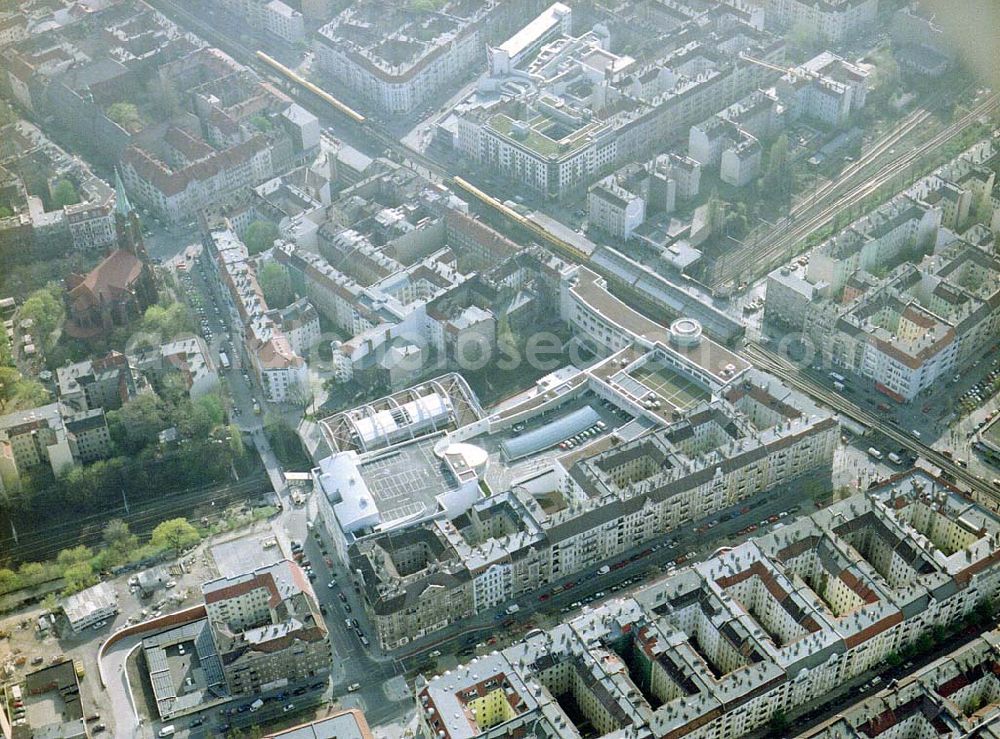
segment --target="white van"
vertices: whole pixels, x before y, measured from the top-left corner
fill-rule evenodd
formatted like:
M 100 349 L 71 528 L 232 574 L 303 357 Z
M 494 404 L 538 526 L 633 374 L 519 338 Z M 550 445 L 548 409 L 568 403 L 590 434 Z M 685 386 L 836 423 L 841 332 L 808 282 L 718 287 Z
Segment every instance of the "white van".
M 883 459 L 883 455 L 881 451 L 871 446 L 867 451 L 868 455 L 873 458 L 879 460 Z
M 255 712 L 264 706 L 264 702 L 262 699 L 258 698 L 250 704 L 250 709 L 249 707 L 250 712 Z
M 173 725 L 162 726 L 158 733 L 159 738 L 166 737 L 170 736 L 174 734 L 176 730 Z
M 901 465 L 903 462 L 902 458 L 894 452 L 890 452 L 887 456 L 889 461 L 896 465 Z

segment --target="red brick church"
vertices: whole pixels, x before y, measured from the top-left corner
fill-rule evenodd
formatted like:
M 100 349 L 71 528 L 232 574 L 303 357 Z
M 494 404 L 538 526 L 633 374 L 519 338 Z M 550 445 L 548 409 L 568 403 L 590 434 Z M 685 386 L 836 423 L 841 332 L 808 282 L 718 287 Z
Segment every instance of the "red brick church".
M 67 318 L 64 330 L 68 335 L 78 338 L 92 338 L 106 334 L 116 327 L 125 325 L 142 316 L 145 310 L 156 301 L 157 295 L 154 275 L 145 250 L 138 218 L 129 202 L 119 175 L 116 170 L 116 193 L 115 218 L 117 237 L 116 247 L 87 275 L 73 274 L 66 279 L 64 296 Z

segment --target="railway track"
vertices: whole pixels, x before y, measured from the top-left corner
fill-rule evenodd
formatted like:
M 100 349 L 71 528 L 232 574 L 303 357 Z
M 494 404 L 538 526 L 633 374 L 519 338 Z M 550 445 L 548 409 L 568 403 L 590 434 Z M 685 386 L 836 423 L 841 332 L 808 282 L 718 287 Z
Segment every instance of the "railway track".
M 463 178 L 448 171 L 434 160 L 395 139 L 374 122 L 268 55 L 248 48 L 218 32 L 213 27 L 172 0 L 149 0 L 164 13 L 182 18 L 191 27 L 264 77 L 285 86 L 297 88 L 297 92 L 290 90 L 301 104 L 308 100 L 318 103 L 401 160 L 425 169 L 446 184 L 456 186 L 564 257 L 579 263 L 589 263 L 589 258 L 567 242 L 536 223 L 527 219 Z M 908 167 L 922 155 L 945 142 L 995 105 L 1000 96 L 994 95 L 912 152 L 883 167 L 865 182 L 851 188 L 834 202 L 802 220 L 797 217 L 816 207 L 816 197 L 827 197 L 845 185 L 843 178 L 820 189 L 814 198 L 792 209 L 793 223 L 784 223 L 765 247 L 744 250 L 723 268 L 726 274 L 712 283 L 713 288 L 768 271 L 789 258 L 795 245 L 811 233 L 827 224 L 839 210 L 857 203 Z M 931 114 L 927 109 L 920 109 L 910 114 L 903 124 L 881 138 L 864 158 L 847 169 L 848 179 L 859 174 L 878 157 L 900 142 L 905 135 L 926 121 Z M 616 278 L 591 263 L 590 268 L 611 279 Z M 638 300 L 642 297 L 626 285 L 625 290 Z
M 995 504 L 1000 500 L 1000 494 L 984 480 L 958 465 L 938 451 L 892 424 L 886 422 L 878 415 L 861 407 L 810 378 L 783 357 L 754 342 L 749 342 L 745 348 L 744 354 L 753 364 L 775 375 L 841 413 L 875 430 L 916 455 L 922 457 L 966 486 L 972 491 Z
M 266 477 L 258 476 L 225 486 L 208 486 L 180 492 L 166 499 L 161 498 L 148 504 L 133 504 L 127 513 L 123 507 L 77 518 L 71 521 L 47 525 L 43 529 L 19 532 L 17 541 L 11 536 L 0 538 L 0 551 L 5 557 L 17 562 L 40 561 L 54 557 L 63 549 L 81 544 L 90 546 L 100 543 L 104 526 L 112 518 L 120 518 L 127 522 L 133 533 L 140 534 L 149 533 L 159 522 L 174 517 L 190 517 L 196 508 L 207 506 L 213 509 L 205 515 L 210 519 L 220 518 L 227 505 L 270 491 L 271 487 Z
M 745 248 L 723 263 L 712 282 L 712 287 L 717 288 L 737 280 L 749 280 L 764 274 L 797 254 L 794 247 L 814 232 L 828 225 L 838 212 L 854 206 L 915 164 L 923 156 L 948 142 L 985 114 L 996 108 L 1000 95 L 994 94 L 947 127 L 894 161 L 881 167 L 862 182 L 850 187 L 833 202 L 810 214 L 809 209 L 816 206 L 816 199 L 829 196 L 843 185 L 842 181 L 828 184 L 819 190 L 814 198 L 792 209 L 792 219 L 780 222 L 780 233 L 772 232 L 773 238 L 766 237 L 755 241 L 753 247 Z M 848 177 L 855 177 L 868 165 L 900 142 L 902 138 L 925 122 L 931 114 L 925 109 L 911 118 L 889 138 L 883 138 L 862 162 L 854 163 Z

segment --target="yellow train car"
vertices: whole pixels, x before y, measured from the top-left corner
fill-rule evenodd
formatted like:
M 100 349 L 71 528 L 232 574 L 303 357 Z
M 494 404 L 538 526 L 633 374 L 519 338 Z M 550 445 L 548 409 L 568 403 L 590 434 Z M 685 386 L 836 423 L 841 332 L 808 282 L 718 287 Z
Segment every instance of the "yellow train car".
M 509 219 L 522 226 L 543 243 L 553 247 L 564 256 L 581 263 L 586 263 L 589 259 L 587 255 L 568 242 L 552 233 L 537 223 L 525 217 L 496 198 L 486 193 L 460 176 L 454 176 L 452 180 L 456 186 L 502 214 Z
M 364 124 L 366 120 L 365 116 L 345 104 L 318 86 L 302 77 L 264 52 L 258 50 L 255 55 L 263 62 L 289 80 L 317 96 L 332 107 L 358 124 Z

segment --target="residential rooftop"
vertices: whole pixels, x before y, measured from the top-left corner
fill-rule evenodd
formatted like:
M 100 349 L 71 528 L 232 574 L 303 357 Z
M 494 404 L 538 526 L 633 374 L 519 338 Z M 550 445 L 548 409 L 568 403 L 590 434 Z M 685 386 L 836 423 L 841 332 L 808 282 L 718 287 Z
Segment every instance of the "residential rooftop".
M 973 504 L 924 472 L 913 470 L 771 532 L 672 573 L 628 596 L 601 601 L 564 623 L 434 677 L 417 681 L 416 691 L 422 724 L 443 737 L 485 737 L 531 725 L 561 737 L 587 731 L 593 736 L 616 736 L 626 728 L 639 737 L 704 736 L 705 732 L 744 733 L 764 724 L 773 704 L 796 686 L 801 695 L 784 703 L 791 709 L 828 691 L 827 676 L 841 660 L 875 649 L 910 621 L 919 632 L 925 610 L 946 614 L 957 599 L 968 609 L 976 601 L 962 595 L 991 579 L 1000 550 L 1000 523 L 992 513 Z M 909 693 L 938 686 L 944 701 L 964 682 L 950 681 L 957 669 L 966 671 L 970 683 L 993 673 L 972 666 L 996 661 L 996 636 L 968 648 L 968 658 L 944 660 L 894 689 L 905 699 L 893 702 L 902 711 Z M 828 723 L 829 734 L 818 730 L 809 736 L 854 736 L 837 730 L 849 720 L 858 731 L 873 714 L 867 703 Z M 957 711 L 965 732 L 996 710 L 991 691 L 981 712 Z M 482 710 L 488 699 L 501 697 L 503 710 Z M 890 570 L 884 553 L 893 551 L 900 562 Z M 954 720 L 956 699 L 945 712 Z M 575 672 L 582 678 L 567 681 L 561 677 Z M 980 682 L 981 690 L 992 691 L 992 683 Z

